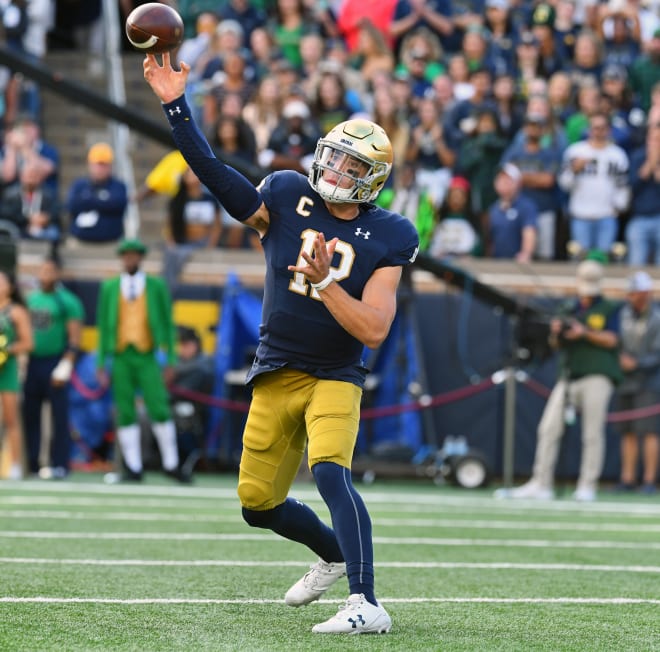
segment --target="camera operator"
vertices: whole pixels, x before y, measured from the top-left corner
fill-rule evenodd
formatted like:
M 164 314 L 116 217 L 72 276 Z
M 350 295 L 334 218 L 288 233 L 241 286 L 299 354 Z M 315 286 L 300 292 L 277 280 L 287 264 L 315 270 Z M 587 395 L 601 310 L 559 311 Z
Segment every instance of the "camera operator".
M 609 403 L 614 387 L 622 378 L 618 355 L 619 341 L 619 304 L 604 298 L 601 293 L 603 266 L 595 260 L 587 259 L 578 265 L 576 281 L 577 298 L 571 301 L 550 324 L 549 344 L 560 353 L 560 373 L 543 412 L 537 431 L 537 444 L 532 477 L 526 484 L 502 494 L 507 497 L 546 500 L 554 499 L 553 480 L 561 440 L 567 426 L 574 423 L 578 414 L 581 421 L 582 449 L 581 462 L 577 487 L 573 495 L 574 500 L 590 502 L 596 499 L 597 483 L 602 470 L 605 450 L 605 429 Z

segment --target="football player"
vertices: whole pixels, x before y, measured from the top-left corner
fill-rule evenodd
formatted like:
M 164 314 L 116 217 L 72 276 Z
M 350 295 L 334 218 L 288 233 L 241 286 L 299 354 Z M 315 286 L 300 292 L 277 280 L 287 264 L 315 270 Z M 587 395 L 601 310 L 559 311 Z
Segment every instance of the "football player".
M 350 596 L 336 616 L 313 627 L 313 633 L 389 632 L 392 620 L 375 597 L 371 523 L 366 507 L 351 481 L 351 462 L 358 431 L 362 389 L 367 371 L 360 360 L 365 346 L 375 349 L 385 340 L 396 312 L 396 294 L 403 266 L 414 262 L 418 248 L 418 234 L 409 220 L 372 204 L 390 174 L 393 156 L 390 141 L 382 128 L 366 119 L 354 119 L 341 123 L 319 140 L 308 177 L 293 171 L 276 171 L 265 178 L 257 188 L 235 170 L 217 159 L 193 120 L 184 95 L 189 66 L 181 61 L 180 70 L 172 69 L 169 53 L 162 56 L 162 65 L 154 55 L 146 55 L 143 75 L 161 101 L 178 148 L 197 175 L 233 217 L 258 231 L 267 260 L 260 341 L 247 381 L 252 384 L 253 394 L 243 438 L 238 488 L 244 520 L 252 526 L 269 529 L 284 537 L 302 543 L 318 555 L 320 560 L 286 593 L 285 603 L 298 607 L 318 599 L 336 581 L 347 574 Z M 287 496 L 307 448 L 310 470 L 331 514 L 332 528 L 323 523 L 307 505 Z

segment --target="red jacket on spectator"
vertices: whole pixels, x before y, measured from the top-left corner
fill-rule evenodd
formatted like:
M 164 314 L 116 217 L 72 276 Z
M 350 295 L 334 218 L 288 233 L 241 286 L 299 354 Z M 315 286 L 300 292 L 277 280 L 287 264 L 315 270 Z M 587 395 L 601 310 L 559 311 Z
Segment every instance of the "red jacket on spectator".
M 396 0 L 346 0 L 341 7 L 337 21 L 338 28 L 345 41 L 350 53 L 356 50 L 361 22 L 366 19 L 373 23 L 376 28 L 383 33 L 390 47 L 394 46 L 388 34 L 388 28 L 393 19 Z

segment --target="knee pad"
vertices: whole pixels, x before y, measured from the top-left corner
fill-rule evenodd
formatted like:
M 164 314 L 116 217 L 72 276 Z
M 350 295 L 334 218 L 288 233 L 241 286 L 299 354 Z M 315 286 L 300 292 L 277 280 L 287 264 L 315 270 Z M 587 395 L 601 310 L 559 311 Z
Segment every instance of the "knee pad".
M 262 511 L 273 507 L 274 500 L 267 484 L 250 477 L 239 481 L 237 492 L 242 507 L 257 511 Z

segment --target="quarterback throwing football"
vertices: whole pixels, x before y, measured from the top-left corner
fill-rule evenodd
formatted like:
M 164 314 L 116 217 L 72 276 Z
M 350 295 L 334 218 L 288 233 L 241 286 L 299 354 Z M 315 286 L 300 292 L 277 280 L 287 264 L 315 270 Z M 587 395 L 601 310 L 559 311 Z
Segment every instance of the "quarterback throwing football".
M 359 426 L 360 402 L 366 371 L 361 360 L 364 347 L 376 348 L 385 340 L 396 312 L 396 294 L 403 266 L 416 260 L 419 236 L 409 220 L 372 204 L 390 174 L 393 156 L 390 142 L 382 127 L 362 118 L 341 123 L 319 140 L 308 177 L 293 171 L 278 171 L 267 176 L 257 188 L 235 170 L 217 159 L 193 120 L 183 95 L 190 67 L 182 62 L 180 71 L 172 68 L 169 54 L 163 54 L 161 65 L 154 55 L 146 55 L 143 75 L 162 103 L 176 143 L 187 162 L 231 216 L 258 231 L 267 264 L 260 341 L 248 379 L 254 390 L 243 438 L 238 487 L 244 520 L 251 526 L 269 529 L 288 539 L 302 543 L 319 556 L 319 562 L 285 594 L 286 604 L 299 607 L 318 599 L 336 581 L 346 575 L 351 595 L 335 616 L 311 629 L 317 633 L 385 633 L 391 629 L 391 618 L 375 596 L 371 521 L 364 503 L 351 481 L 351 463 Z M 307 448 L 312 477 L 331 514 L 332 527 L 325 525 L 307 505 L 287 496 Z

